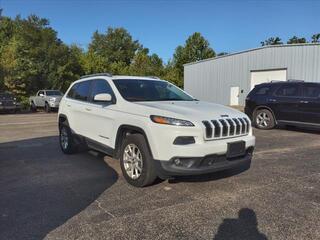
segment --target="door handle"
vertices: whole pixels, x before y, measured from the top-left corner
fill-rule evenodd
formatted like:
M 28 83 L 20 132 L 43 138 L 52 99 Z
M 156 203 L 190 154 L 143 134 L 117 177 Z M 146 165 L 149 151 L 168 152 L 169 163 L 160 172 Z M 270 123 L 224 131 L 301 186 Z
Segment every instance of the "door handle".
M 276 102 L 278 100 L 274 99 L 268 99 L 270 103 L 271 102 Z
M 86 111 L 91 111 L 93 109 L 89 108 L 85 108 Z
M 304 100 L 300 101 L 300 103 L 305 103 L 306 104 L 310 102 L 308 101 L 302 101 Z
M 67 104 L 67 107 L 71 107 L 71 105 L 69 104 Z

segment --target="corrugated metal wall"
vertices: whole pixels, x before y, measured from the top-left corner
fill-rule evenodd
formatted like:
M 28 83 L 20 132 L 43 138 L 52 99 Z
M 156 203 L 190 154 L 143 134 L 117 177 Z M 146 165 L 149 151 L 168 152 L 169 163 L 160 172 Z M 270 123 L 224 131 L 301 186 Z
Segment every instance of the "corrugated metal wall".
M 233 86 L 238 86 L 244 91 L 239 97 L 240 105 L 244 105 L 245 99 L 250 90 L 251 72 L 255 70 L 287 69 L 287 79 L 294 79 L 315 82 L 320 82 L 320 44 L 307 44 L 303 45 L 295 45 L 269 46 L 221 57 L 214 59 L 201 61 L 196 63 L 192 63 L 184 65 L 184 89 L 198 99 L 228 105 L 230 101 L 230 88 Z

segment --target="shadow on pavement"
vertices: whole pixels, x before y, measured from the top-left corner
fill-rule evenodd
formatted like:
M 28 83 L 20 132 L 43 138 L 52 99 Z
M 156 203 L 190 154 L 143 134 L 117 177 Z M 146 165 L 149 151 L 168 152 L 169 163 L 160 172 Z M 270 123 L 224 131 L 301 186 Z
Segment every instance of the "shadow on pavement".
M 258 231 L 258 223 L 257 218 L 255 213 L 252 209 L 244 208 L 239 211 L 237 219 L 224 219 L 220 225 L 216 234 L 213 239 L 216 240 L 253 240 L 267 240 L 266 235 Z
M 208 174 L 199 175 L 189 176 L 180 176 L 169 180 L 169 183 L 188 182 L 199 182 L 212 181 L 230 177 L 237 175 L 249 169 L 250 168 L 250 164 L 248 164 L 232 169 L 220 171 Z
M 80 212 L 97 199 L 97 197 L 116 182 L 118 178 L 117 173 L 105 163 L 100 155 L 96 157 L 88 153 L 81 153 L 73 155 L 66 155 L 62 154 L 58 144 L 58 137 L 43 137 L 0 144 L 0 227 L 1 239 L 42 239 L 51 231 L 61 225 L 69 219 Z
M 320 129 L 318 128 L 306 127 L 302 128 L 304 127 L 300 127 L 287 125 L 288 126 L 281 125 L 283 126 L 278 126 L 277 129 L 281 131 L 281 130 L 284 131 L 288 131 L 304 133 L 313 134 L 319 135 L 320 133 Z

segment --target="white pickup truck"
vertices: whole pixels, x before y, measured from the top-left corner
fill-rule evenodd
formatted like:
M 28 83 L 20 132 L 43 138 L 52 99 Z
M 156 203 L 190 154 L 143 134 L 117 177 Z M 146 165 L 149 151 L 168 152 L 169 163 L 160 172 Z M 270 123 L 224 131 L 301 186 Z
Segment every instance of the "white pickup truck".
M 29 98 L 31 109 L 32 111 L 36 111 L 39 108 L 45 108 L 43 109 L 47 112 L 49 112 L 53 109 L 58 109 L 59 107 L 60 102 L 63 96 L 63 94 L 61 91 L 57 90 L 39 90 L 36 95 L 37 96 L 32 96 Z

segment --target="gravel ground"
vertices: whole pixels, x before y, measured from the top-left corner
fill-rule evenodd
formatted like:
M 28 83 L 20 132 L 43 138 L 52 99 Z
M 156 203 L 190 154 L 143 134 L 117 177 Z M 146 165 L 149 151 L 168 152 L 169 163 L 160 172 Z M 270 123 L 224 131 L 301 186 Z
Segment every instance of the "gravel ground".
M 58 146 L 56 114 L 36 113 L 38 114 L 0 115 L 0 225 L 1 239 L 176 239 L 320 239 L 320 132 L 294 129 L 289 130 L 278 129 L 267 131 L 254 130 L 257 140 L 257 146 L 250 170 L 239 169 L 199 177 L 181 178 L 168 181 L 163 181 L 149 187 L 140 189 L 129 186 L 123 178 L 117 161 L 94 152 L 63 155 Z

